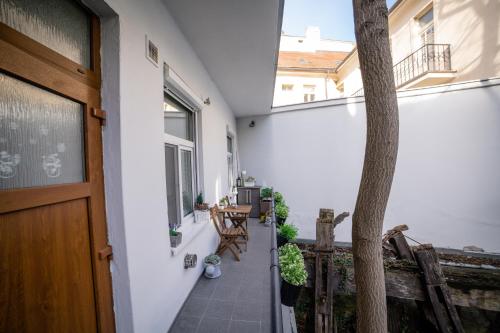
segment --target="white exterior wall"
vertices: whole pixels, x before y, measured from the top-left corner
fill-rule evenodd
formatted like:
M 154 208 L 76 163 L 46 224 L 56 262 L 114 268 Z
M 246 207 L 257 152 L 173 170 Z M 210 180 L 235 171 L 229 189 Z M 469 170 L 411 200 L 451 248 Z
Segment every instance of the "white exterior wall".
M 403 223 L 410 227 L 408 235 L 423 243 L 432 243 L 436 246 L 458 248 L 474 244 L 488 251 L 500 252 L 500 110 L 500 79 L 496 79 L 493 86 L 483 87 L 488 83 L 478 82 L 409 91 L 399 94 L 400 122 L 400 144 L 396 172 L 385 220 L 384 230 Z M 315 222 L 320 208 L 334 208 L 337 213 L 344 211 L 353 213 L 362 169 L 366 130 L 363 98 L 348 99 L 274 109 L 273 115 L 238 119 L 241 167 L 257 178 L 258 183 L 266 183 L 283 193 L 291 211 L 289 222 L 299 225 L 301 238 L 315 238 Z M 351 219 L 336 227 L 336 241 L 351 241 Z M 255 121 L 255 127 L 249 128 L 250 119 Z
M 210 77 L 163 4 L 159 1 L 105 0 L 118 15 L 119 33 L 119 78 L 108 75 L 103 76 L 103 87 L 113 87 L 119 84 L 119 99 L 110 96 L 112 89 L 103 88 L 103 101 L 107 100 L 108 124 L 104 129 L 105 163 L 108 227 L 110 231 L 110 242 L 114 249 L 114 258 L 112 262 L 113 293 L 117 332 L 166 332 L 202 271 L 201 259 L 215 249 L 218 237 L 211 223 L 179 254 L 172 256 L 170 247 L 166 195 L 163 126 L 163 61 L 167 62 L 191 87 L 196 92 L 204 97 L 210 97 L 211 105 L 202 109 L 203 174 L 206 201 L 213 203 L 227 193 L 226 126 L 236 135 L 235 118 Z M 145 34 L 160 48 L 160 66 L 156 67 L 145 58 Z M 198 263 L 197 268 L 186 270 L 182 267 L 185 253 L 197 253 Z M 104 45 L 103 58 L 103 68 L 117 62 L 118 58 L 108 58 Z M 107 25 L 103 25 L 105 40 L 113 40 L 106 36 Z M 108 80 L 119 80 L 113 84 Z M 186 232 L 188 225 L 181 231 Z

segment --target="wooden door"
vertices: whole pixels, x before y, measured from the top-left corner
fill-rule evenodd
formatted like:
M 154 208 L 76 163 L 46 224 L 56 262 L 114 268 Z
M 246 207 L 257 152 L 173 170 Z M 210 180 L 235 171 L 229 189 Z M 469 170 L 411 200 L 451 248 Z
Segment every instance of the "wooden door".
M 0 332 L 114 332 L 114 324 L 109 263 L 110 248 L 107 244 L 104 198 L 100 98 L 99 20 L 74 2 L 53 0 L 36 2 L 18 1 L 36 7 L 48 4 L 52 8 L 8 8 L 13 2 L 6 2 L 0 10 L 0 144 Z M 79 33 L 59 29 L 65 25 L 71 25 L 70 29 L 77 29 L 78 23 L 83 26 L 84 42 L 74 43 L 64 49 L 59 49 L 66 40 Z M 64 21 L 55 23 L 39 37 L 46 21 Z M 88 57 L 83 65 L 73 56 L 80 53 Z M 78 19 L 71 18 L 73 14 L 80 15 Z M 88 22 L 88 41 L 85 31 Z

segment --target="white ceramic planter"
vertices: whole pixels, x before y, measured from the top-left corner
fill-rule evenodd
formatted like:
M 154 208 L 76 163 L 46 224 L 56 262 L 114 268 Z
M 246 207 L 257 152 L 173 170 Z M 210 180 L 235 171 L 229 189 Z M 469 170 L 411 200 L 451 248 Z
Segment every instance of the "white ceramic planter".
M 195 210 L 194 213 L 195 221 L 196 223 L 209 221 L 210 219 L 210 214 L 209 210 Z

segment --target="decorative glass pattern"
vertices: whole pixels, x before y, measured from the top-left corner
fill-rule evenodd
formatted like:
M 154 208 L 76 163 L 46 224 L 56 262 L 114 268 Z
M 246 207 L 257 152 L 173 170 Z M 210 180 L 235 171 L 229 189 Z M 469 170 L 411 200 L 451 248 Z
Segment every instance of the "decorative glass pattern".
M 8 189 L 41 186 L 55 184 L 82 182 L 84 178 L 83 106 L 77 103 L 1 73 L 0 74 L 0 189 Z
M 182 189 L 183 215 L 186 216 L 193 212 L 193 183 L 192 160 L 192 155 L 191 151 L 181 149 L 181 159 Z
M 5 24 L 55 51 L 77 63 L 89 68 L 90 66 L 90 52 L 91 48 L 90 39 L 90 21 L 89 14 L 75 0 L 2 0 L 0 3 L 0 21 Z

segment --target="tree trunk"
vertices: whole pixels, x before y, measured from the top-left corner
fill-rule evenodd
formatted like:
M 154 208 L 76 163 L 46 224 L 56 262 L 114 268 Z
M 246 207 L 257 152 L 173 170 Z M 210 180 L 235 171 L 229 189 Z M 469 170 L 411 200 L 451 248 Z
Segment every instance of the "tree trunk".
M 392 59 L 389 46 L 388 25 L 388 12 L 385 0 L 353 0 L 356 39 L 364 89 L 367 125 L 367 134 L 363 170 L 353 220 L 352 234 L 355 276 L 357 292 L 357 333 L 387 333 L 387 318 L 385 284 L 381 240 L 384 216 L 389 196 L 396 163 L 398 144 L 398 129 L 399 125 L 397 100 L 394 81 Z

